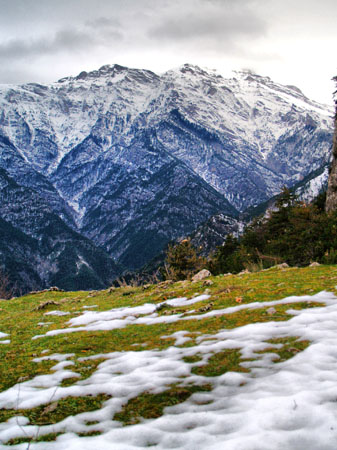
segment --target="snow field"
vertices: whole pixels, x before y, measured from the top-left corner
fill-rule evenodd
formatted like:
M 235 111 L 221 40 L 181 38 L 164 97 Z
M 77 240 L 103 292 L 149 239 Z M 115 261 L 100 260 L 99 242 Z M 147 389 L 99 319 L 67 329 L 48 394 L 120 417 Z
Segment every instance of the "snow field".
M 77 375 L 71 371 L 73 354 L 53 354 L 34 359 L 36 363 L 48 359 L 57 361 L 52 374 L 38 376 L 33 379 L 16 385 L 0 394 L 0 408 L 31 408 L 70 396 L 107 394 L 112 397 L 99 410 L 69 417 L 54 425 L 39 427 L 29 425 L 24 417 L 14 418 L 0 425 L 0 441 L 4 442 L 14 437 L 59 432 L 65 433 L 55 441 L 31 444 L 30 449 L 84 450 L 93 448 L 118 450 L 143 448 L 151 445 L 159 449 L 179 448 L 183 449 L 276 450 L 280 449 L 335 450 L 337 446 L 336 420 L 337 414 L 337 300 L 333 294 L 322 292 L 311 297 L 290 297 L 277 302 L 264 302 L 264 307 L 281 303 L 322 302 L 322 307 L 291 311 L 292 319 L 282 322 L 256 323 L 207 335 L 196 335 L 194 347 L 178 347 L 190 338 L 188 331 L 181 331 L 161 338 L 173 337 L 176 344 L 164 350 L 126 351 L 95 355 L 81 360 L 105 359 L 91 376 L 68 387 L 59 387 L 62 380 Z M 136 425 L 124 426 L 112 418 L 129 400 L 146 392 L 154 394 L 165 391 L 175 382 L 181 386 L 212 384 L 212 391 L 195 393 L 185 402 L 165 409 L 162 417 L 143 421 Z M 242 355 L 242 367 L 251 369 L 249 373 L 229 372 L 217 377 L 206 377 L 192 373 L 192 367 L 205 365 L 211 356 L 228 349 L 238 349 Z M 312 342 L 310 346 L 290 359 L 275 365 L 274 359 L 278 356 L 272 353 L 255 353 L 281 345 L 269 344 L 269 339 L 295 337 Z M 136 311 L 151 316 L 153 313 L 147 304 L 136 308 L 122 308 L 101 313 L 91 311 L 69 322 L 88 325 L 100 323 L 104 313 L 106 321 L 123 321 Z M 78 437 L 76 433 L 87 432 L 96 429 L 102 432 L 100 436 Z M 183 359 L 197 354 L 201 360 L 190 364 Z M 239 310 L 250 305 L 241 305 L 227 310 Z M 86 425 L 87 421 L 98 421 L 97 425 Z M 26 443 L 13 448 L 26 449 Z M 189 301 L 184 298 L 181 303 Z
M 10 340 L 7 339 L 3 340 L 2 338 L 6 337 L 9 335 L 6 333 L 0 332 L 0 345 L 3 344 L 10 344 Z

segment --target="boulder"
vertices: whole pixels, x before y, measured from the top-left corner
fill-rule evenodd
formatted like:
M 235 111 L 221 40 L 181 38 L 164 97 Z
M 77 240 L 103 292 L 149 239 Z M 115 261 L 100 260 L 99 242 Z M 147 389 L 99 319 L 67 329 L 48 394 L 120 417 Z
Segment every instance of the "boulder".
M 288 267 L 290 266 L 286 263 L 283 263 L 273 266 L 273 268 L 282 269 L 290 268 Z
M 203 269 L 200 271 L 192 277 L 192 282 L 197 282 L 209 277 L 212 276 L 211 272 L 206 269 Z

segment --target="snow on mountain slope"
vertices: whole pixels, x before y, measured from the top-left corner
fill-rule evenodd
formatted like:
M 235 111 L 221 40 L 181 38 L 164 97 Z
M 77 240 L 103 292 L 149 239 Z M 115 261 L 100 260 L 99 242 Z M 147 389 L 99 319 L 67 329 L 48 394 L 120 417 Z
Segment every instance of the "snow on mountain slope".
M 216 74 L 207 72 L 195 67 L 186 65 L 178 71 L 168 72 L 164 77 L 167 81 L 167 97 L 166 110 L 175 107 L 175 116 L 159 135 L 163 136 L 162 141 L 180 158 L 189 165 L 209 183 L 225 196 L 240 211 L 258 200 L 261 201 L 277 193 L 283 184 L 294 184 L 307 174 L 316 169 L 329 159 L 332 124 L 331 118 L 332 109 L 309 100 L 295 88 L 281 86 L 272 82 L 269 78 L 251 74 L 246 72 L 236 73 L 235 78 L 227 80 Z M 185 130 L 195 128 L 207 134 L 201 142 L 198 135 L 184 146 L 184 138 L 176 138 L 176 125 Z M 173 83 L 175 90 L 168 90 Z
M 87 74 L 83 72 L 75 78 L 69 77 L 47 86 L 32 83 L 16 87 L 5 86 L 0 88 L 2 108 L 1 125 L 3 132 L 18 149 L 23 157 L 37 169 L 47 169 L 49 172 L 55 168 L 65 154 L 87 137 L 98 119 L 108 113 L 128 116 L 128 121 L 139 114 L 146 104 L 147 92 L 144 88 L 144 81 L 149 83 L 149 91 L 153 90 L 153 85 L 158 77 L 150 72 L 142 71 L 133 71 L 116 65 L 114 66 L 103 66 L 100 70 Z M 110 145 L 107 138 L 106 146 Z M 135 76 L 131 75 L 136 72 Z
M 278 85 L 268 78 L 247 72 L 238 72 L 229 80 L 216 73 L 186 64 L 178 69 L 169 71 L 160 76 L 146 70 L 131 69 L 116 65 L 106 65 L 95 71 L 65 78 L 49 85 L 30 84 L 0 87 L 0 134 L 3 144 L 0 148 L 0 165 L 21 185 L 34 188 L 48 201 L 52 201 L 54 211 L 70 225 L 104 248 L 130 268 L 139 267 L 160 251 L 168 240 L 189 233 L 212 215 L 221 213 L 233 215 L 278 193 L 283 185 L 293 185 L 328 163 L 330 156 L 332 129 L 332 109 L 309 100 L 295 87 Z
M 18 185 L 4 170 L 0 168 L 0 264 L 4 265 L 6 275 L 8 276 L 15 294 L 32 290 L 41 289 L 55 284 L 64 289 L 86 289 L 101 288 L 112 282 L 120 272 L 120 268 L 113 261 L 103 250 L 98 248 L 88 239 L 82 236 L 67 225 L 53 210 L 51 206 L 39 193 L 32 189 Z

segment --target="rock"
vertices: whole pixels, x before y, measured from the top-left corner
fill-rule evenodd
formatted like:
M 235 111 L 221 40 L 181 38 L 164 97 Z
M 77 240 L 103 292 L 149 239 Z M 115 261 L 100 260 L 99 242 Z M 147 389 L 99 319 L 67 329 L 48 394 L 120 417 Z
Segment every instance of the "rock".
M 317 267 L 321 265 L 317 262 L 314 262 L 310 264 L 309 267 Z
M 174 314 L 180 314 L 185 313 L 185 310 L 183 309 L 175 309 L 171 310 L 171 313 Z
M 237 275 L 244 275 L 250 273 L 248 269 L 246 269 L 242 271 Z
M 203 286 L 210 286 L 214 284 L 214 282 L 210 280 L 206 280 L 203 282 Z
M 190 282 L 188 281 L 190 280 L 180 280 L 182 281 L 178 281 L 177 284 L 178 284 L 182 287 L 184 287 L 188 286 Z
M 57 287 L 58 286 L 52 286 L 54 287 L 50 287 L 50 288 L 46 290 L 49 291 L 64 292 L 64 290 Z
M 192 277 L 192 282 L 197 282 L 209 277 L 212 276 L 211 272 L 206 269 L 203 269 L 200 271 Z
M 210 303 L 198 309 L 197 312 L 205 312 L 209 311 L 213 308 L 214 304 L 213 302 Z
M 271 307 L 267 309 L 268 316 L 269 315 L 273 315 L 277 312 L 275 308 L 273 307 Z
M 43 293 L 52 292 L 64 292 L 64 290 L 59 288 L 55 286 L 52 287 L 38 291 L 32 291 L 25 295 L 34 295 Z
M 289 265 L 286 263 L 283 263 L 276 265 L 272 268 L 280 269 L 284 269 L 289 268 Z
M 28 380 L 29 380 L 29 376 L 23 376 L 19 378 L 17 382 L 20 383 L 24 382 Z
M 205 295 L 209 295 L 210 293 L 210 289 L 205 289 L 204 294 Z
M 157 288 L 165 289 L 169 286 L 175 283 L 174 282 L 173 280 L 167 280 L 162 282 L 161 282 L 157 284 Z
M 56 402 L 58 401 L 54 402 L 49 405 L 42 411 L 42 415 L 44 415 L 52 412 L 56 410 L 58 406 L 58 402 Z
M 158 311 L 160 311 L 165 308 L 168 307 L 167 303 L 163 302 L 157 305 L 155 310 Z
M 90 291 L 87 297 L 88 298 L 94 297 L 98 295 L 99 295 L 99 291 Z
M 36 311 L 44 309 L 49 306 L 52 305 L 60 305 L 60 303 L 58 302 L 56 302 L 52 300 L 49 300 L 40 304 L 35 308 L 34 307 L 33 311 Z

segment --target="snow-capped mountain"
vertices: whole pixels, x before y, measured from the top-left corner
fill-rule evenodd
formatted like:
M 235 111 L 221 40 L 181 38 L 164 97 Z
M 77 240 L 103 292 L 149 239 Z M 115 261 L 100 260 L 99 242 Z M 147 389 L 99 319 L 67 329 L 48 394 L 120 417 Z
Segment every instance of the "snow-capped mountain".
M 88 239 L 84 237 L 65 224 L 48 203 L 36 190 L 18 185 L 4 170 L 0 168 L 0 263 L 5 266 L 5 273 L 9 275 L 15 293 L 20 293 L 56 285 L 66 289 L 72 289 L 75 285 L 77 289 L 103 288 L 114 280 L 121 270 L 103 250 L 98 248 Z
M 96 71 L 62 79 L 49 85 L 27 84 L 19 86 L 3 85 L 0 89 L 0 165 L 18 185 L 37 191 L 64 223 L 91 240 L 128 268 L 138 268 L 155 256 L 168 240 L 190 233 L 211 216 L 220 213 L 236 216 L 239 211 L 266 200 L 280 191 L 283 185 L 291 186 L 323 167 L 330 161 L 333 109 L 307 99 L 296 87 L 279 85 L 268 78 L 247 72 L 237 72 L 229 80 L 214 72 L 187 65 L 159 76 L 150 71 L 107 65 Z

